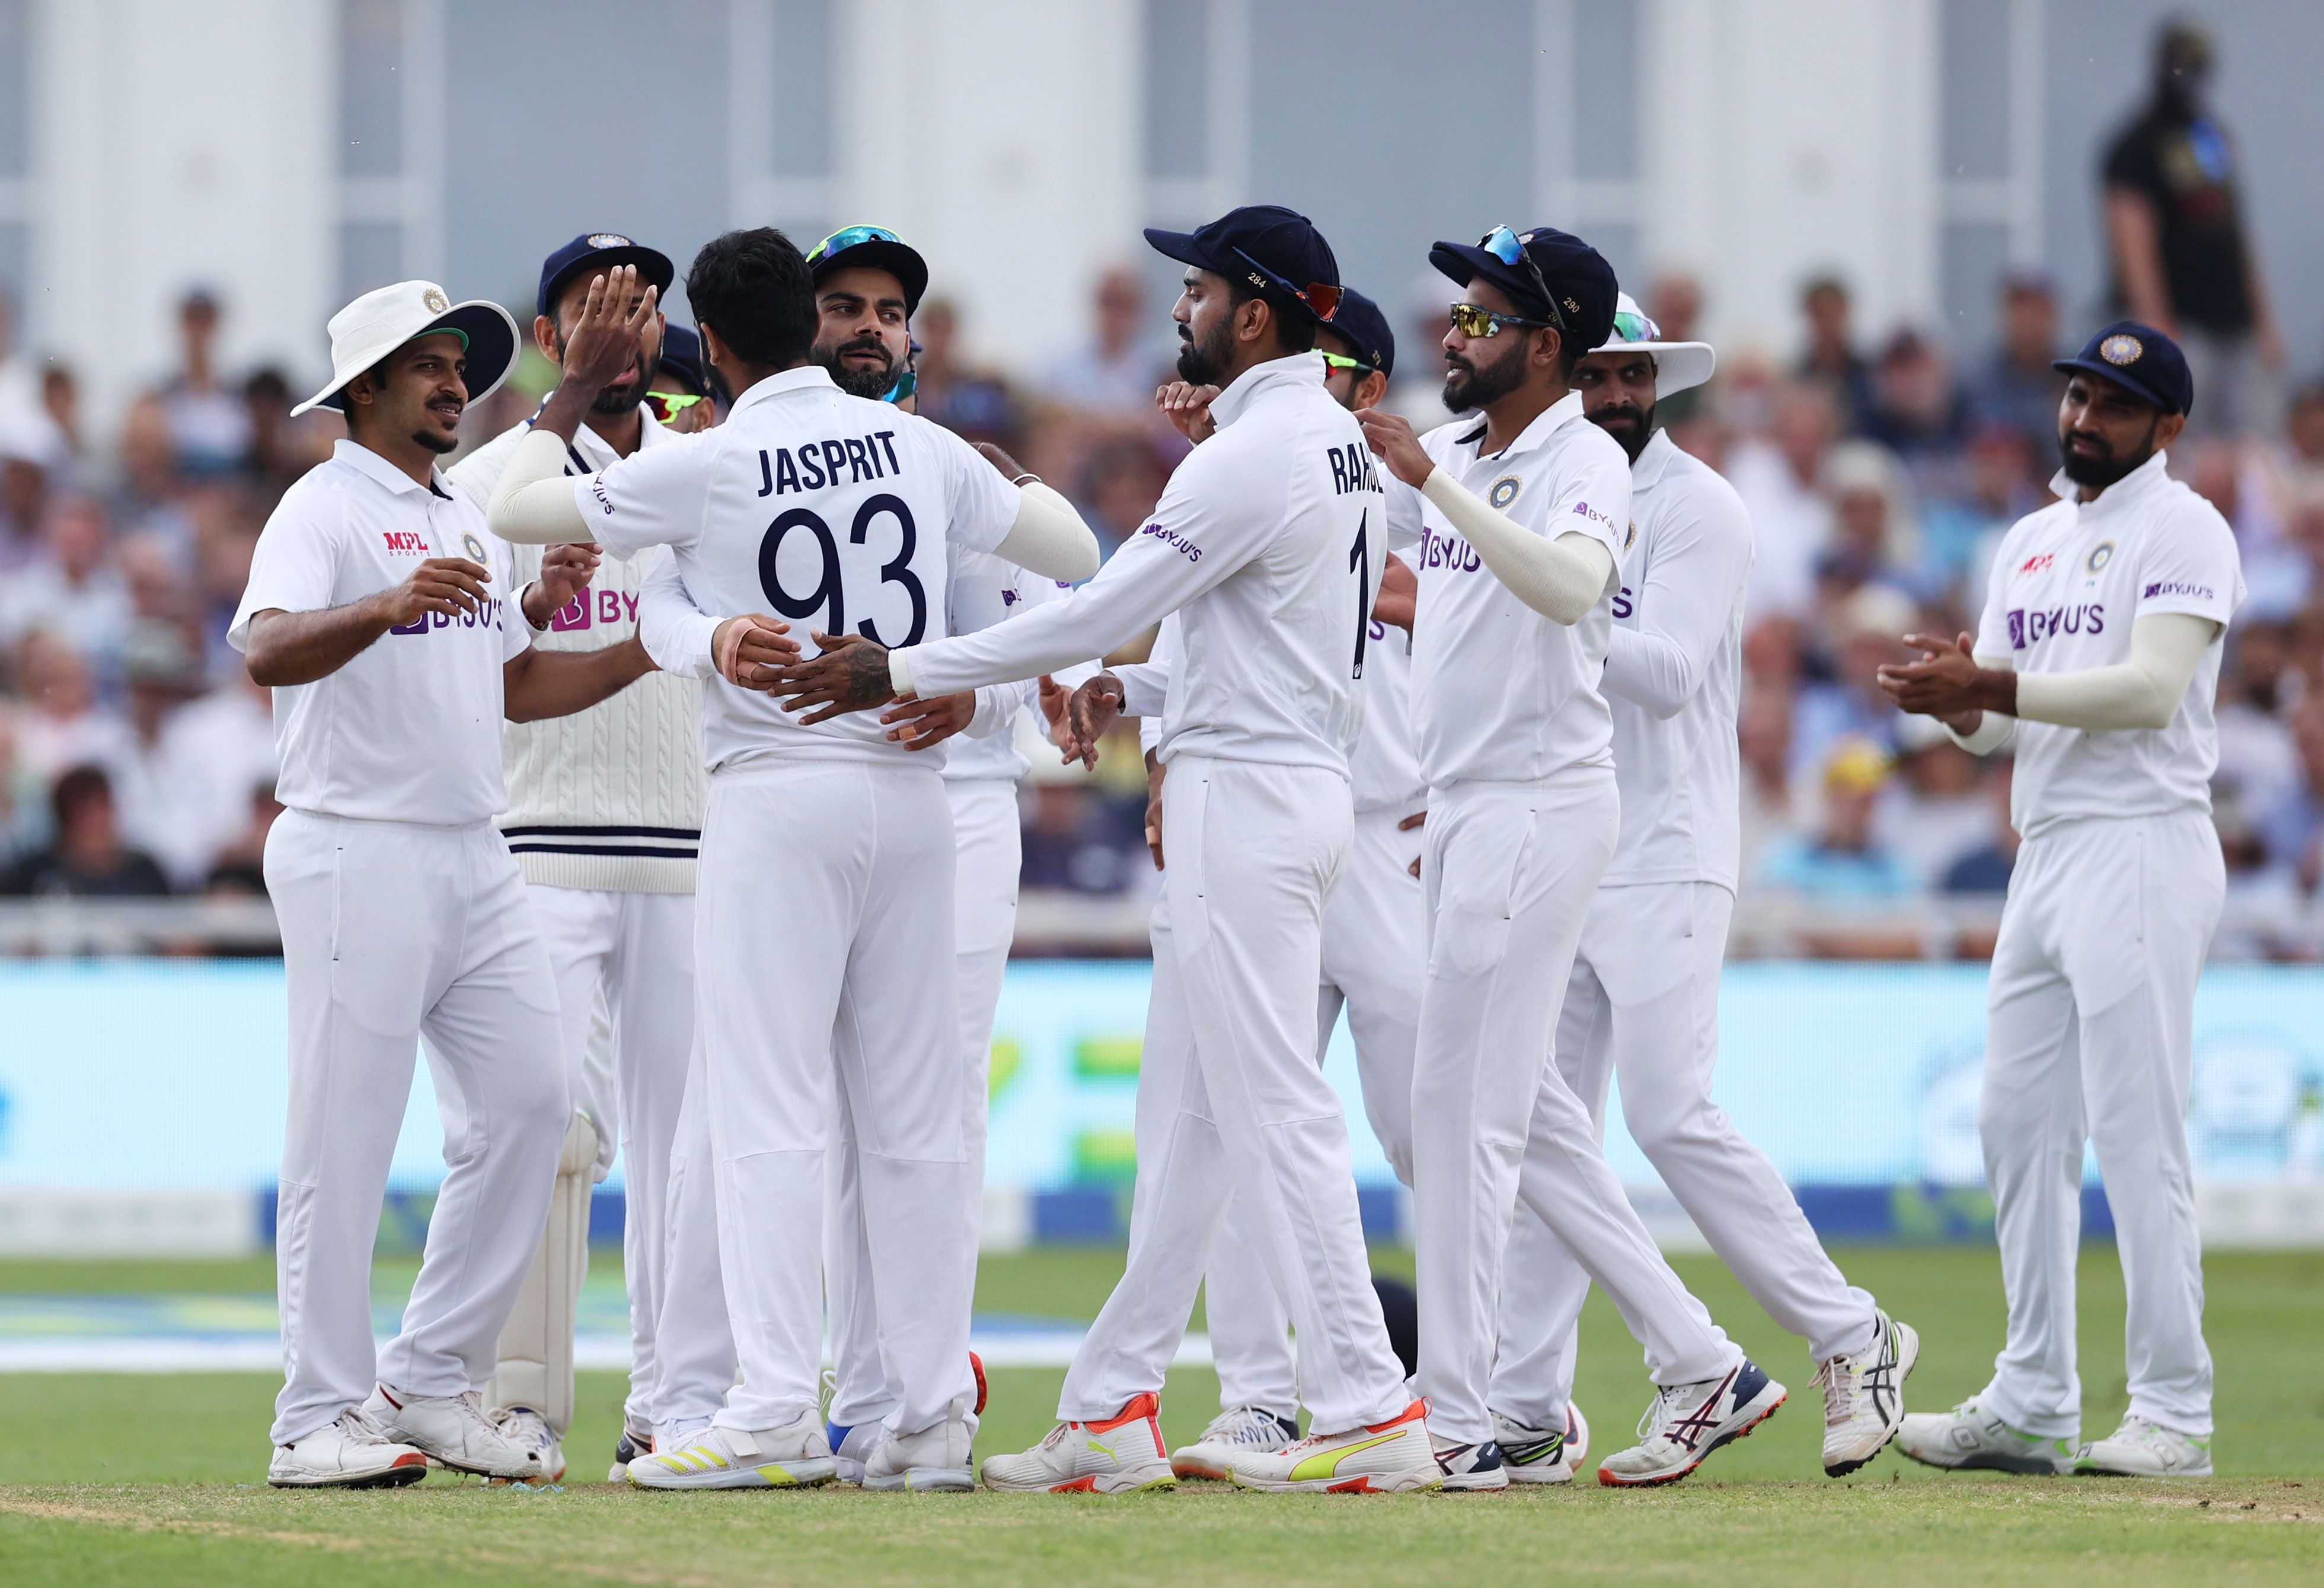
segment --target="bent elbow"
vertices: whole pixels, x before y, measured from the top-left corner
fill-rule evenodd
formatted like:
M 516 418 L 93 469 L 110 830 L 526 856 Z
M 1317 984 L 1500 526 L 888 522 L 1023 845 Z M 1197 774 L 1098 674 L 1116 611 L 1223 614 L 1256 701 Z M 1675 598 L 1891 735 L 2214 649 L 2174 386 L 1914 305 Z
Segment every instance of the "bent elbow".
M 1069 556 L 1060 559 L 1069 565 L 1066 571 L 1050 576 L 1063 582 L 1078 584 L 1094 576 L 1101 566 L 1100 549 L 1094 534 L 1085 528 Z

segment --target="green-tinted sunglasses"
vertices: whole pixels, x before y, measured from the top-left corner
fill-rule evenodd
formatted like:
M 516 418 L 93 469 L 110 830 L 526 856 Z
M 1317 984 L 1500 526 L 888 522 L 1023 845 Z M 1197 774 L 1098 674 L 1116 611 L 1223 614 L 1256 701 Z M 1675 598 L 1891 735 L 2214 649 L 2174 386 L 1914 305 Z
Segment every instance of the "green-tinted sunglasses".
M 1618 312 L 1614 316 L 1611 340 L 1625 343 L 1660 342 L 1664 336 L 1655 321 L 1644 313 Z
M 1375 367 L 1357 358 L 1338 355 L 1318 349 L 1329 369 L 1344 369 L 1362 373 L 1369 373 Z
M 658 421 L 665 425 L 671 424 L 678 414 L 705 401 L 703 396 L 650 391 L 644 393 L 643 400 L 654 414 Z

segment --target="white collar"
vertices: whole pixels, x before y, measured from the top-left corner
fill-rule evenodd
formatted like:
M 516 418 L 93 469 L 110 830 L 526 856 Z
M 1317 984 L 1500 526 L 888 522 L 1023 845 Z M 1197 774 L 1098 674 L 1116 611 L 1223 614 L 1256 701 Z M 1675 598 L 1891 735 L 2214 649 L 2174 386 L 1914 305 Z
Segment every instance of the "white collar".
M 1326 370 L 1320 352 L 1312 352 L 1265 361 L 1244 371 L 1212 401 L 1208 412 L 1221 429 L 1236 421 L 1259 396 L 1274 391 L 1305 384 L 1322 389 Z
M 2159 449 L 2138 467 L 2102 491 L 2096 500 L 2084 503 L 2078 499 L 2079 485 L 2061 468 L 2052 478 L 2050 489 L 2062 500 L 2075 508 L 2078 517 L 2112 512 L 2135 504 L 2168 483 L 2167 453 Z
M 1553 433 L 1570 422 L 1589 422 L 1583 414 L 1582 395 L 1578 391 L 1572 391 L 1539 414 L 1510 445 L 1491 457 L 1501 459 L 1535 449 L 1545 444 Z M 1471 448 L 1472 458 L 1489 456 L 1480 451 L 1488 425 L 1481 419 L 1477 427 L 1458 439 L 1462 446 Z
M 752 385 L 736 399 L 729 411 L 729 420 L 748 407 L 800 392 L 818 389 L 837 390 L 827 370 L 819 364 L 810 363 L 770 375 Z
M 445 485 L 440 469 L 431 462 L 429 485 L 424 485 L 381 455 L 350 438 L 341 438 L 334 442 L 333 459 L 353 468 L 394 493 L 429 494 L 447 498 L 452 494 Z
M 1680 454 L 1680 450 L 1669 438 L 1667 430 L 1657 428 L 1631 466 L 1634 489 L 1649 488 L 1659 483 L 1672 463 Z

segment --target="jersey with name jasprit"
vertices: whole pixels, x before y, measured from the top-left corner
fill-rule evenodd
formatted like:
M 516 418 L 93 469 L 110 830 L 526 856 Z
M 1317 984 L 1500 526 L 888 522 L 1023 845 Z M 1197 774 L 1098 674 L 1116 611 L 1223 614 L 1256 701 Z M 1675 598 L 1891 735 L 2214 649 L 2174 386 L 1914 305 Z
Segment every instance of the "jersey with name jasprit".
M 806 657 L 818 654 L 809 632 L 859 633 L 892 650 L 945 632 L 948 540 L 978 552 L 994 549 L 1015 523 L 1022 494 L 956 435 L 890 405 L 842 393 L 820 366 L 809 365 L 768 377 L 742 392 L 724 425 L 639 453 L 574 483 L 575 500 L 599 545 L 618 557 L 665 543 L 689 598 L 705 613 L 722 617 L 760 612 L 787 620 Z M 927 764 L 887 737 L 876 713 L 849 713 L 809 727 L 767 694 L 718 686 L 704 691 L 704 763 L 713 771 L 764 757 Z
M 503 664 L 530 645 L 528 627 L 515 613 L 506 544 L 488 531 L 483 512 L 436 475 L 427 486 L 353 440 L 340 439 L 329 458 L 290 486 L 270 516 L 254 549 L 249 579 L 228 633 L 229 644 L 246 651 L 250 622 L 261 611 L 303 613 L 345 606 L 401 584 L 428 559 L 465 558 L 491 568 L 486 596 L 476 613 L 428 614 L 388 632 L 325 678 L 272 690 L 281 769 L 276 795 L 286 807 L 317 815 L 451 827 L 484 822 L 503 810 Z
M 1160 753 L 1327 769 L 1345 777 L 1363 713 L 1358 686 L 1370 645 L 1370 614 L 1382 568 L 1380 476 L 1354 418 L 1324 392 L 1323 357 L 1313 353 L 1267 361 L 1241 374 L 1210 405 L 1218 430 L 1180 462 L 1148 522 L 1069 596 L 981 632 L 933 642 L 905 659 L 916 688 L 927 695 L 1055 671 L 1105 651 L 1174 611 L 1180 614 L 1185 660 L 1167 679 L 1136 666 L 1120 669 L 1130 716 L 1161 715 Z
M 2017 725 L 2012 790 L 2012 825 L 2028 839 L 2059 822 L 2090 817 L 2135 817 L 2209 808 L 2209 781 L 2219 754 L 2214 704 L 2226 628 L 2246 593 L 2231 528 L 2210 503 L 2167 474 L 2165 455 L 2159 453 L 2087 504 L 2075 500 L 2076 486 L 2061 474 L 2052 484 L 2061 499 L 2021 520 L 2007 532 L 1993 564 L 1974 653 L 2004 660 L 2017 673 L 2077 671 L 2124 663 L 2130 655 L 2132 624 L 2140 616 L 2177 613 L 2204 617 L 2219 624 L 2171 723 L 2161 730 L 2091 730 L 2021 720 Z
M 1479 554 L 1421 493 L 1389 477 L 1389 501 L 1398 545 L 1410 542 L 1419 586 L 1413 647 L 1412 706 L 1420 770 L 1433 790 L 1468 781 L 1538 782 L 1572 768 L 1610 766 L 1611 717 L 1600 685 L 1610 623 L 1610 605 L 1603 595 L 1578 623 L 1563 625 L 1526 605 L 1494 576 Z M 1618 564 L 1630 514 L 1629 461 L 1619 444 L 1583 416 L 1581 395 L 1571 392 L 1542 413 L 1503 452 L 1480 456 L 1486 424 L 1472 416 L 1439 428 L 1422 438 L 1423 448 L 1448 475 L 1520 527 L 1551 540 L 1575 532 L 1600 541 Z

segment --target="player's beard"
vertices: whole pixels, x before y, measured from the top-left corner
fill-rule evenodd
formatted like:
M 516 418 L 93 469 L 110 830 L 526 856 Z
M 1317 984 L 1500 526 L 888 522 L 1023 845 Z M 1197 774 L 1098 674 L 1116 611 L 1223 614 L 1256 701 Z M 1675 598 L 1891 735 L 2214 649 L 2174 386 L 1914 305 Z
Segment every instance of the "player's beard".
M 411 439 L 416 444 L 439 455 L 448 455 L 458 448 L 459 443 L 457 436 L 447 436 L 438 431 L 424 429 L 413 431 Z
M 1526 370 L 1522 339 L 1511 339 L 1510 351 L 1496 360 L 1481 365 L 1448 352 L 1445 358 L 1450 373 L 1442 394 L 1444 404 L 1456 416 L 1487 406 L 1517 390 L 1524 383 Z
M 1655 405 L 1649 404 L 1642 410 L 1636 403 L 1627 401 L 1591 412 L 1590 419 L 1622 445 L 1631 462 L 1635 463 L 1654 434 Z
M 2066 444 L 2077 436 L 2107 446 L 2102 438 L 2090 431 L 2068 431 L 2061 434 L 2060 443 L 2062 472 L 2076 485 L 2100 490 L 2114 485 L 2146 463 L 2155 453 L 2154 440 L 2160 417 L 2158 413 L 2138 447 L 2125 457 L 2116 457 L 2110 449 L 2095 456 L 2076 455 Z
M 659 354 L 650 365 L 642 352 L 632 364 L 632 383 L 625 387 L 609 386 L 599 390 L 592 399 L 592 412 L 608 416 L 623 414 L 638 407 L 659 368 Z M 560 363 L 566 353 L 566 339 L 561 330 L 556 336 Z
M 825 368 L 839 389 L 852 396 L 876 401 L 881 399 L 895 386 L 899 373 L 889 347 L 878 336 L 865 334 L 838 344 L 818 345 L 813 351 L 813 358 Z M 878 350 L 889 362 L 876 367 L 857 368 L 845 364 L 846 355 L 865 350 Z
M 1190 327 L 1180 327 L 1181 346 L 1176 358 L 1176 371 L 1182 379 L 1194 385 L 1223 384 L 1231 348 L 1231 319 L 1222 315 L 1201 341 L 1194 339 Z

